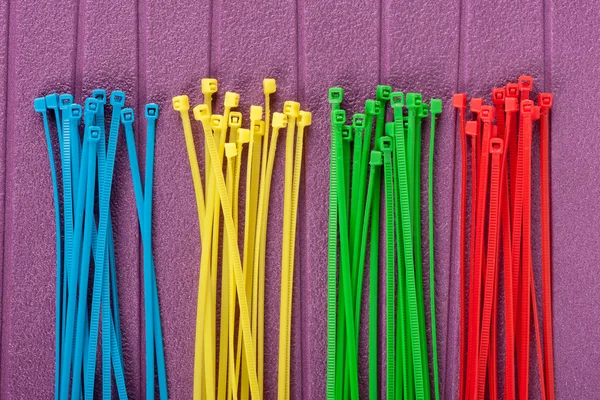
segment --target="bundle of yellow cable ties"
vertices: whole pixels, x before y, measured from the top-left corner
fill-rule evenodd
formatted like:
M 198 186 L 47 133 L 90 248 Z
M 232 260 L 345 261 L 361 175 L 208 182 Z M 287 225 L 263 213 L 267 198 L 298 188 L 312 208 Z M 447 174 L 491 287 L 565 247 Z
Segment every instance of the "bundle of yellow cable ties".
M 201 253 L 196 325 L 193 399 L 259 399 L 263 398 L 264 366 L 264 322 L 266 243 L 271 183 L 280 129 L 287 128 L 285 162 L 284 207 L 281 270 L 281 295 L 278 388 L 279 399 L 289 399 L 290 346 L 293 278 L 297 212 L 305 128 L 311 124 L 311 112 L 301 111 L 299 102 L 285 101 L 283 113 L 275 112 L 271 115 L 270 101 L 277 88 L 274 78 L 263 80 L 264 102 L 264 116 L 262 106 L 251 106 L 249 128 L 242 128 L 242 113 L 232 110 L 239 106 L 240 95 L 232 92 L 225 92 L 223 114 L 213 114 L 212 105 L 218 86 L 216 79 L 202 79 L 203 103 L 193 108 L 193 117 L 202 124 L 204 140 L 204 186 L 202 180 L 190 118 L 188 96 L 182 95 L 173 98 L 173 108 L 180 113 L 195 193 L 200 231 Z M 243 169 L 246 174 L 243 221 L 243 241 L 238 241 L 238 230 L 240 225 L 239 200 L 240 177 Z M 224 222 L 223 243 L 219 245 L 221 216 Z M 220 307 L 219 331 L 217 332 L 217 307 Z M 220 303 L 217 298 L 219 275 L 220 279 Z M 246 150 L 246 166 L 242 168 L 245 146 Z M 238 334 L 234 334 L 238 320 Z M 217 356 L 217 334 L 219 343 Z

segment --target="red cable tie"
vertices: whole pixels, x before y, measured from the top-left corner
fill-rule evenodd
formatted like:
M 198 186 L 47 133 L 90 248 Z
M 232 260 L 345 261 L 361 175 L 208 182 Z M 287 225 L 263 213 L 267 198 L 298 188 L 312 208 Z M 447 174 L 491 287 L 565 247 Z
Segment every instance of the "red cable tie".
M 550 180 L 549 165 L 549 111 L 552 106 L 552 94 L 548 93 L 543 93 L 538 96 L 538 104 L 541 108 L 540 133 L 541 209 L 542 247 L 542 288 L 543 310 L 543 333 L 546 383 L 547 387 L 546 393 L 548 400 L 554 400 L 555 396 L 554 381 L 553 342 L 552 315 L 551 246 Z
M 521 301 L 520 302 L 519 345 L 518 357 L 519 387 L 519 399 L 528 399 L 529 381 L 530 333 L 532 260 L 531 247 L 531 154 L 532 128 L 534 108 L 533 100 L 521 100 L 521 111 L 523 145 L 520 150 L 522 162 L 522 218 L 522 260 L 523 264 Z M 528 92 L 524 91 L 522 95 Z
M 516 119 L 516 113 L 518 109 L 518 101 L 516 97 L 507 97 L 505 101 L 506 121 L 505 150 L 503 156 L 503 173 L 502 182 L 503 188 L 502 211 L 503 247 L 504 273 L 505 313 L 505 326 L 506 354 L 504 395 L 505 400 L 512 400 L 516 399 L 515 384 L 515 336 L 513 294 L 513 285 L 508 283 L 513 282 L 512 272 L 512 260 L 511 241 L 510 198 L 508 190 L 508 182 L 507 155 L 511 149 L 511 145 L 515 140 L 511 136 L 510 127 Z
M 467 368 L 468 376 L 475 377 L 477 364 L 478 353 L 481 306 L 482 278 L 483 271 L 484 249 L 483 245 L 485 220 L 489 166 L 489 152 L 482 152 L 479 170 L 479 179 L 477 201 L 476 232 L 475 249 L 474 286 L 472 292 L 470 289 L 470 299 L 472 298 L 473 302 L 469 304 L 469 350 Z M 480 116 L 483 126 L 483 132 L 482 149 L 488 149 L 492 128 L 491 124 L 494 118 L 494 108 L 491 106 L 482 106 Z M 471 395 L 476 394 L 476 386 L 473 384 L 469 393 Z
M 499 216 L 499 212 L 501 205 L 501 172 L 503 148 L 503 140 L 499 138 L 492 138 L 489 143 L 489 152 L 492 158 L 491 165 L 490 194 L 490 206 L 488 224 L 488 240 L 484 295 L 482 314 L 480 346 L 477 372 L 476 399 L 484 399 L 485 392 L 486 372 L 487 363 L 490 347 L 490 336 L 492 313 L 493 309 L 496 271 L 498 258 Z M 495 376 L 489 375 L 490 388 L 497 377 Z M 487 126 L 488 122 L 483 122 Z M 483 151 L 487 150 L 484 146 Z

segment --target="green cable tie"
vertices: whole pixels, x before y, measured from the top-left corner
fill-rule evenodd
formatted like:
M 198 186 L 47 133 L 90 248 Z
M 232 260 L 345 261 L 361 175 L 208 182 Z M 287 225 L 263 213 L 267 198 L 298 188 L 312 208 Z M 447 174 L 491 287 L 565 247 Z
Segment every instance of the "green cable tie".
M 350 397 L 354 400 L 358 400 L 358 376 L 357 353 L 357 348 L 352 301 L 352 289 L 348 235 L 347 204 L 345 184 L 345 178 L 343 174 L 338 177 L 338 209 L 340 237 L 341 263 L 342 277 L 341 282 L 344 295 L 344 302 L 346 318 L 345 324 L 348 346 L 347 358 L 349 370 Z M 342 127 L 346 120 L 346 113 L 342 110 L 337 110 L 333 112 L 332 123 L 334 127 L 336 158 L 336 167 L 338 171 L 343 168 L 344 163 L 342 141 Z
M 396 173 L 393 174 L 394 184 L 394 208 L 397 237 L 396 238 L 396 247 L 398 267 L 397 272 L 398 286 L 397 301 L 396 334 L 396 398 L 409 398 L 407 394 L 407 369 L 408 365 L 407 361 L 406 344 L 405 319 L 405 285 L 404 280 L 405 272 L 401 222 L 400 209 L 399 180 L 399 175 L 396 168 Z M 392 141 L 393 148 L 392 157 L 393 165 L 397 165 L 397 156 L 399 143 L 395 136 L 394 122 L 388 122 L 386 125 L 386 134 Z M 392 99 L 390 103 L 393 109 L 400 107 L 400 112 L 404 102 L 404 95 L 400 92 L 392 93 Z
M 328 312 L 327 341 L 327 373 L 326 396 L 326 400 L 334 400 L 336 396 L 335 388 L 336 376 L 336 300 L 337 270 L 337 174 L 335 161 L 336 157 L 335 146 L 335 137 L 332 124 L 331 147 L 330 178 L 329 213 L 328 246 L 328 287 L 327 291 L 328 303 L 327 314 Z M 330 88 L 329 93 L 329 101 L 331 105 L 331 116 L 333 119 L 333 113 L 338 110 L 343 97 L 343 88 Z
M 412 229 L 410 210 L 411 206 L 409 196 L 407 164 L 407 154 L 411 152 L 406 150 L 404 135 L 400 131 L 402 127 L 398 114 L 402 112 L 397 106 L 394 110 L 395 118 L 397 122 L 394 124 L 396 137 L 399 141 L 399 151 L 397 155 L 397 160 L 399 177 L 401 218 L 407 283 L 408 319 L 408 323 L 410 330 L 410 335 L 409 340 L 411 344 L 414 370 L 414 377 L 416 398 L 420 399 L 424 398 L 423 377 L 422 363 L 420 341 L 420 333 L 418 321 L 418 310 L 415 277 L 414 252 L 413 246 Z M 413 111 L 409 107 L 409 119 L 408 126 L 414 128 L 414 123 L 410 123 L 411 115 L 415 116 Z M 411 133 L 409 128 L 408 138 L 410 141 Z M 414 99 L 414 93 L 411 97 Z M 407 102 L 410 94 L 407 97 Z
M 426 329 L 425 300 L 424 294 L 422 250 L 422 221 L 421 206 L 422 202 L 421 193 L 421 166 L 422 144 L 422 120 L 428 117 L 429 113 L 429 106 L 425 103 L 421 103 L 421 108 L 417 114 L 417 118 L 415 144 L 415 168 L 414 172 L 415 180 L 415 184 L 414 188 L 416 201 L 415 206 L 415 226 L 414 231 L 415 245 L 415 259 L 417 283 L 417 289 L 419 312 L 419 326 L 421 338 L 421 351 L 424 381 L 425 399 L 430 399 L 429 363 L 428 358 L 428 349 Z
M 380 139 L 379 143 L 384 159 L 384 177 L 385 199 L 385 230 L 386 252 L 386 292 L 385 296 L 386 328 L 386 397 L 391 400 L 395 395 L 395 383 L 396 379 L 395 368 L 395 294 L 394 246 L 394 210 L 393 206 L 394 202 L 393 193 L 394 182 L 392 172 L 392 141 L 387 135 Z

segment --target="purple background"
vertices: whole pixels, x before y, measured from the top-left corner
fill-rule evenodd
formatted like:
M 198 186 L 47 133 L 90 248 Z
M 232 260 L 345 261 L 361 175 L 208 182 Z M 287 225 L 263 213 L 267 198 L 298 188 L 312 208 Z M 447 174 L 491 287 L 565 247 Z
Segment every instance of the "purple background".
M 280 109 L 285 99 L 296 99 L 313 112 L 313 124 L 306 138 L 294 297 L 292 398 L 323 399 L 325 391 L 327 218 L 329 134 L 327 88 L 336 84 L 346 88 L 345 108 L 356 113 L 378 83 L 390 83 L 398 90 L 423 92 L 425 98 L 440 97 L 446 102 L 439 128 L 436 158 L 436 247 L 441 385 L 444 399 L 458 397 L 458 249 L 460 157 L 450 100 L 456 90 L 488 98 L 491 89 L 527 73 L 534 76 L 536 89 L 554 92 L 552 158 L 555 361 L 557 399 L 593 398 L 598 391 L 600 296 L 598 232 L 600 224 L 599 187 L 597 181 L 600 122 L 593 97 L 598 91 L 599 35 L 594 27 L 600 14 L 600 3 L 577 0 L 520 1 L 460 0 L 327 2 L 304 0 L 263 1 L 63 0 L 5 0 L 0 2 L 0 181 L 0 252 L 0 399 L 51 398 L 53 390 L 54 342 L 54 220 L 51 184 L 41 119 L 32 109 L 32 98 L 54 92 L 74 92 L 77 102 L 97 87 L 125 90 L 128 104 L 139 113 L 147 101 L 161 105 L 157 139 L 154 219 L 154 250 L 161 301 L 171 399 L 189 399 L 192 391 L 193 340 L 199 257 L 196 211 L 185 146 L 178 115 L 170 108 L 171 97 L 186 92 L 194 105 L 201 101 L 200 78 L 218 77 L 221 89 L 240 92 L 243 111 L 262 102 L 262 78 L 275 76 L 278 86 L 274 109 Z M 128 390 L 131 398 L 143 398 L 143 342 L 140 240 L 125 145 L 121 140 L 117 162 L 113 206 Z M 266 398 L 275 399 L 279 305 L 279 255 L 281 229 L 283 152 L 279 153 L 273 185 L 267 279 Z M 537 370 L 533 370 L 531 386 L 537 385 Z M 539 244 L 539 228 L 536 223 L 534 243 Z M 140 125 L 138 143 L 145 143 Z

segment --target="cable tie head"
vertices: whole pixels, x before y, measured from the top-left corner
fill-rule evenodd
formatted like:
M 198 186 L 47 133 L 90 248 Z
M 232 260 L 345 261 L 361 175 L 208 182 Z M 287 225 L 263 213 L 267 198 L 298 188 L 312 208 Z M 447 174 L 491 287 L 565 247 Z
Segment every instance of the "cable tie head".
M 358 113 L 353 115 L 352 122 L 352 126 L 356 129 L 364 129 L 365 125 L 365 115 L 361 113 Z
M 210 126 L 210 115 L 208 105 L 204 104 L 199 104 L 193 108 L 193 114 L 195 119 L 201 121 L 202 121 L 203 124 L 206 123 Z
M 155 120 L 158 118 L 159 112 L 159 108 L 158 104 L 152 103 L 150 103 L 145 105 L 145 115 L 146 119 L 151 120 Z
M 501 154 L 503 153 L 503 149 L 504 143 L 503 139 L 496 137 L 497 138 L 492 138 L 490 141 L 490 153 L 494 154 L 495 153 Z
M 210 124 L 213 131 L 220 131 L 221 129 L 221 125 L 223 121 L 223 116 L 218 114 L 212 114 L 210 117 Z
M 346 121 L 346 113 L 345 111 L 340 109 L 333 112 L 332 117 L 332 125 L 335 127 L 339 127 L 341 128 Z
M 403 92 L 392 92 L 390 96 L 390 104 L 392 108 L 401 108 L 403 107 L 405 103 L 404 94 Z
M 187 95 L 181 95 L 173 98 L 172 101 L 173 109 L 177 111 L 182 112 L 188 111 L 190 107 L 189 104 L 189 99 Z
M 230 128 L 234 128 L 237 129 L 241 128 L 242 122 L 242 113 L 237 111 L 232 111 L 231 113 L 230 111 L 228 125 Z
M 494 88 L 492 92 L 492 103 L 496 106 L 500 105 L 505 103 L 506 93 L 506 89 L 504 88 Z
M 387 85 L 378 85 L 376 89 L 376 99 L 379 101 L 386 101 L 390 100 L 390 97 L 392 93 L 392 87 Z
M 371 115 L 378 115 L 380 111 L 380 103 L 376 101 L 371 99 L 367 99 L 365 103 L 365 114 Z
M 406 96 L 406 107 L 410 110 L 415 110 L 419 111 L 419 110 L 422 106 L 422 95 L 418 93 L 407 93 Z
M 470 107 L 470 111 L 475 114 L 480 114 L 483 106 L 483 99 L 481 98 L 472 98 L 469 105 Z
M 344 96 L 344 90 L 340 87 L 333 87 L 329 89 L 329 93 L 328 97 L 330 105 L 331 104 L 341 104 L 342 101 Z
M 224 106 L 230 108 L 234 108 L 238 107 L 239 103 L 240 96 L 238 93 L 232 92 L 225 92 Z
M 342 136 L 343 140 L 345 140 L 351 142 L 353 141 L 353 134 L 352 130 L 351 125 L 343 125 L 342 128 Z
M 524 75 L 519 77 L 519 84 L 518 82 L 519 91 L 524 92 L 530 92 L 532 89 L 533 81 L 533 77 Z
M 430 101 L 430 113 L 435 116 L 436 115 L 441 114 L 442 110 L 442 99 L 432 98 Z
M 284 113 L 274 112 L 272 118 L 272 127 L 280 129 L 281 128 L 285 128 L 287 125 L 287 117 Z
M 370 159 L 369 164 L 372 166 L 380 166 L 384 163 L 383 162 L 382 152 L 377 150 L 372 150 L 370 154 Z
M 466 109 L 467 103 L 466 93 L 458 93 L 453 95 L 453 98 L 452 103 L 454 108 L 461 109 Z
M 59 97 L 59 108 L 64 111 L 65 110 L 70 107 L 70 106 L 73 102 L 73 96 L 70 94 L 61 94 Z
M 125 108 L 121 110 L 121 120 L 124 126 L 125 125 L 132 125 L 135 120 L 134 111 L 132 108 Z
M 534 104 L 532 100 L 523 100 L 521 103 L 520 111 L 523 115 L 527 115 L 532 116 L 534 111 Z
M 78 122 L 81 119 L 82 115 L 82 109 L 81 105 L 77 104 L 71 104 L 70 107 L 70 116 L 71 120 L 74 120 Z
M 269 95 L 275 93 L 276 91 L 276 80 L 272 78 L 265 78 L 263 81 L 263 91 L 265 95 Z
M 473 137 L 477 136 L 477 121 L 467 121 L 465 126 L 465 130 L 466 134 Z
M 519 85 L 516 83 L 510 83 L 506 85 L 506 98 L 518 98 L 519 89 Z
M 495 109 L 493 106 L 485 105 L 481 107 L 481 113 L 480 117 L 483 122 L 490 122 L 490 123 L 494 120 L 495 114 Z
M 96 89 L 92 90 L 91 95 L 100 105 L 106 105 L 107 93 L 105 89 Z
M 89 97 L 85 99 L 84 106 L 84 124 L 89 125 L 93 124 L 94 119 L 99 110 L 99 106 L 98 101 L 94 98 Z
M 217 92 L 218 90 L 218 83 L 216 79 L 212 78 L 203 78 L 201 81 L 201 90 L 203 94 L 211 94 L 211 95 Z
M 297 118 L 299 114 L 300 108 L 300 104 L 299 102 L 291 101 L 286 101 L 284 104 L 283 112 L 291 118 Z
M 245 128 L 241 128 L 238 130 L 238 134 L 237 143 L 243 144 L 251 142 L 250 141 L 250 130 Z
M 123 107 L 125 103 L 125 92 L 116 90 L 111 93 L 110 102 L 110 103 L 113 107 L 115 106 L 119 106 Z
M 263 109 L 261 106 L 256 106 L 252 105 L 250 109 L 250 120 L 260 120 L 262 119 Z
M 33 103 L 34 109 L 37 112 L 41 113 L 46 112 L 47 109 L 46 105 L 46 101 L 45 97 L 37 97 L 39 98 L 35 98 Z
M 541 107 L 542 111 L 550 109 L 552 106 L 553 102 L 551 93 L 540 93 L 538 96 L 538 105 Z
M 262 120 L 258 120 L 257 122 L 256 120 L 252 126 L 252 134 L 255 135 L 260 135 L 260 136 L 264 135 L 265 131 L 265 122 Z
M 382 153 L 387 154 L 391 154 L 392 150 L 392 139 L 388 136 L 382 136 L 379 140 L 380 149 Z
M 98 143 L 98 142 L 100 138 L 100 128 L 96 126 L 88 126 L 87 130 L 88 140 L 92 143 Z
M 226 158 L 229 159 L 234 157 L 237 156 L 237 147 L 235 143 L 225 143 L 224 147 L 225 153 Z
M 299 114 L 298 118 L 297 123 L 298 126 L 303 127 L 310 126 L 312 123 L 312 113 L 308 111 L 300 111 Z
M 59 108 L 59 98 L 58 94 L 54 93 L 50 94 L 45 97 L 46 103 L 47 108 L 55 110 Z

